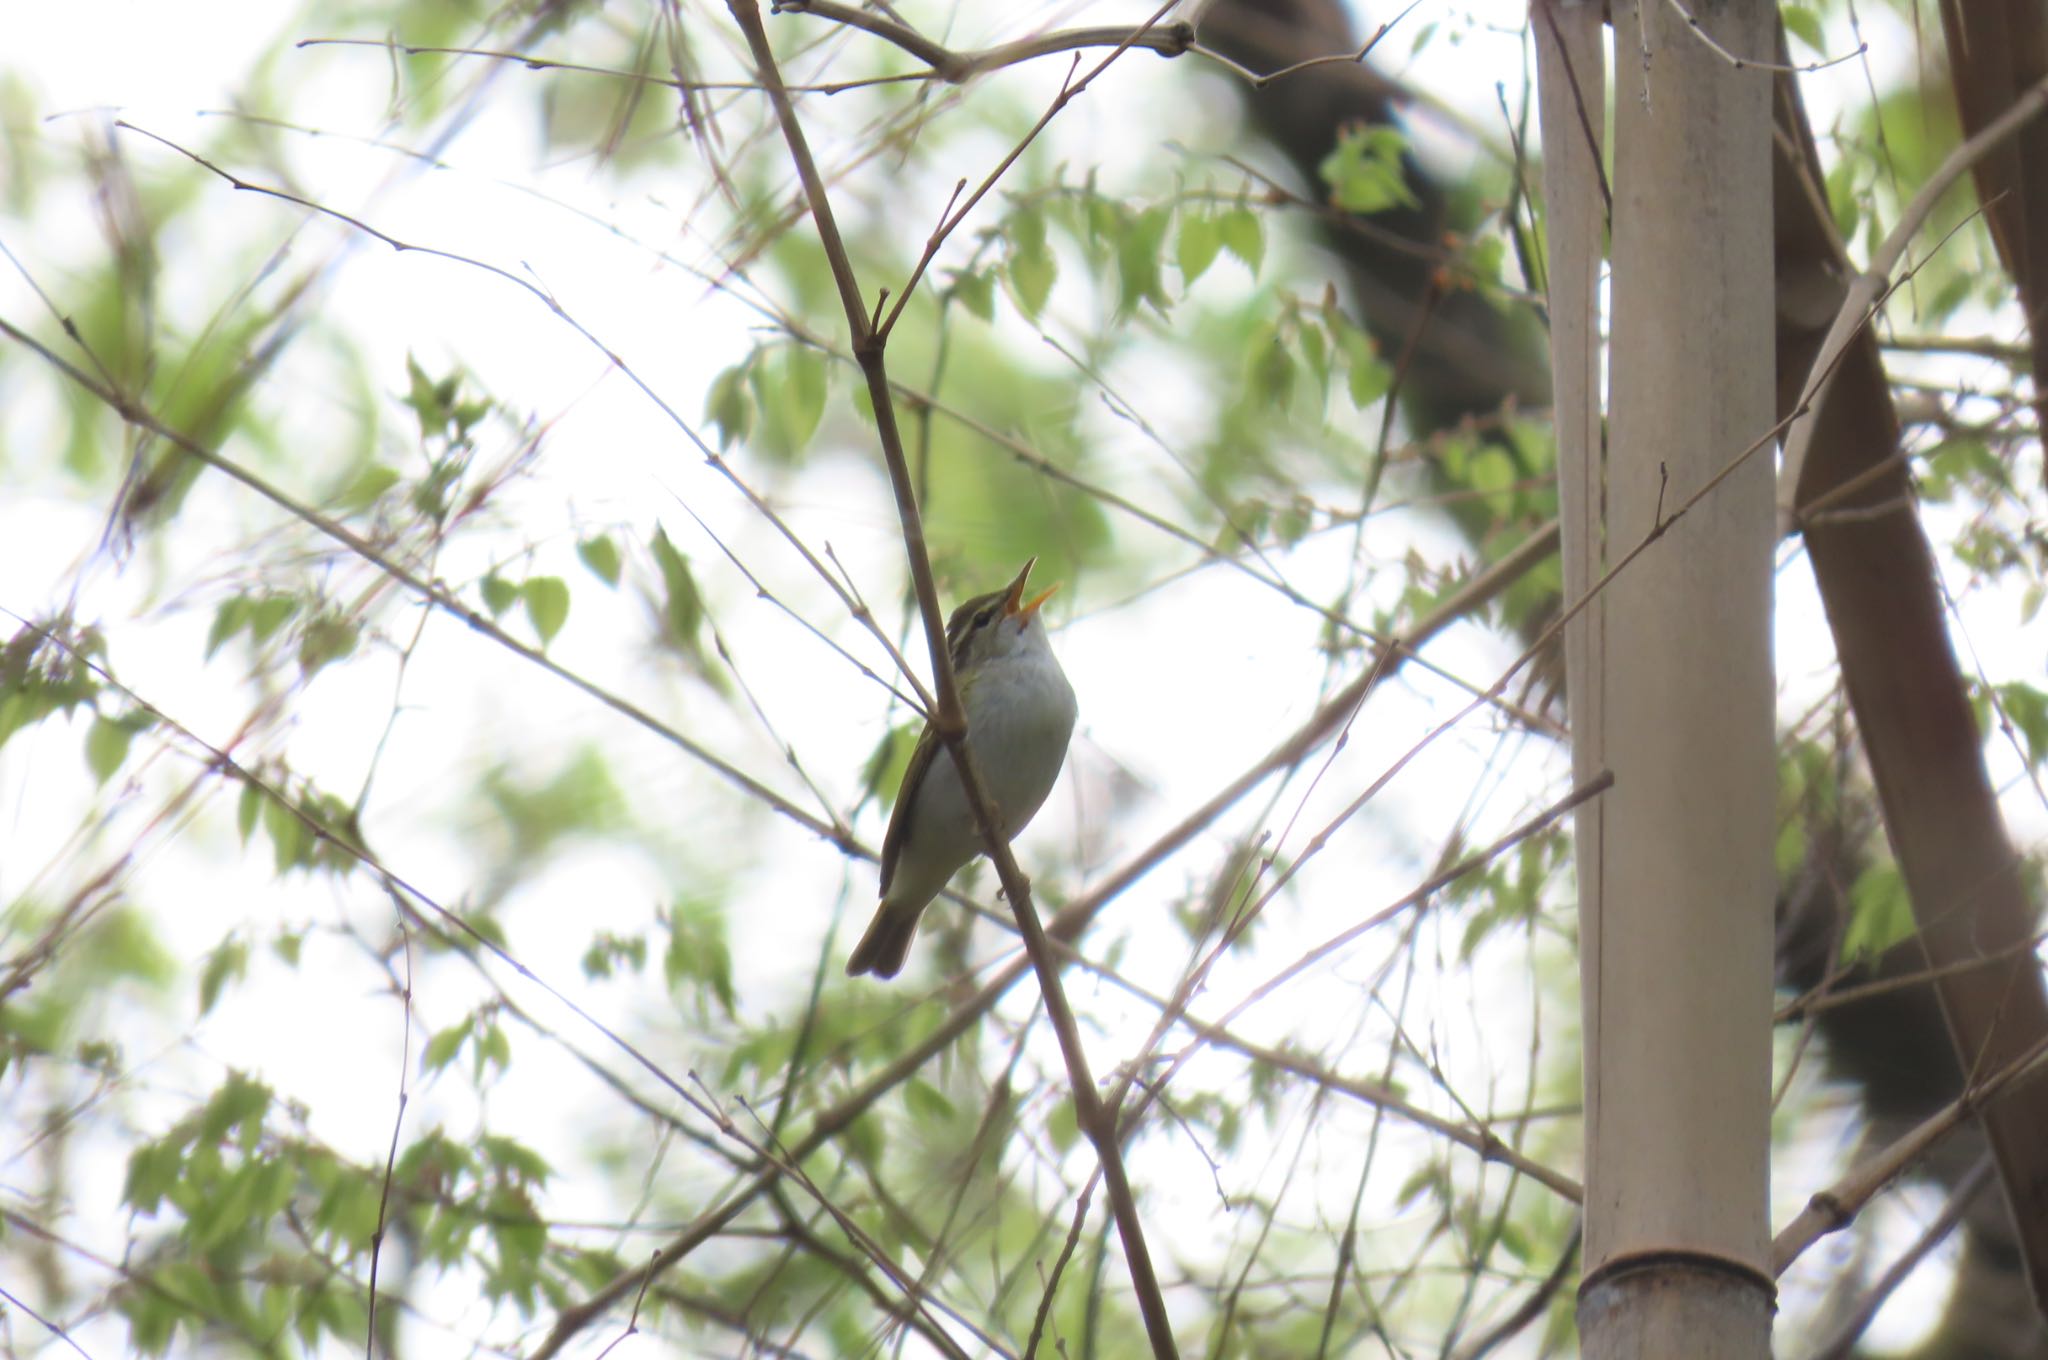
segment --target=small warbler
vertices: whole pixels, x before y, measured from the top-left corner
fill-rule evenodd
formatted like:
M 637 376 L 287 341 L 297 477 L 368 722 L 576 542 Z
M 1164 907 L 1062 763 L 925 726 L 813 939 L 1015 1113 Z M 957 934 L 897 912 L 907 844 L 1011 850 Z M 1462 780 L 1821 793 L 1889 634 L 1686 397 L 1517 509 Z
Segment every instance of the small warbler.
M 1005 589 L 970 599 L 951 613 L 946 636 L 972 747 L 986 794 L 1005 838 L 1013 838 L 1035 815 L 1056 782 L 1078 712 L 1074 693 L 1052 650 L 1039 610 L 1057 586 L 1023 599 L 1033 557 Z M 965 798 L 959 770 L 933 725 L 928 722 L 913 752 L 898 793 L 881 852 L 881 901 L 871 923 L 845 965 L 848 975 L 895 976 L 904 963 L 922 913 L 958 870 L 986 848 Z

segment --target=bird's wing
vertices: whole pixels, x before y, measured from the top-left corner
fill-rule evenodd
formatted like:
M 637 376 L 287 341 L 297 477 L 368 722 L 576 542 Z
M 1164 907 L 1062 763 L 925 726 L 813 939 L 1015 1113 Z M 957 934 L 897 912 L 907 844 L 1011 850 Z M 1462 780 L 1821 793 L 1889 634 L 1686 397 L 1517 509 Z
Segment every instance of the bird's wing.
M 883 841 L 880 860 L 880 896 L 886 897 L 892 881 L 897 860 L 909 828 L 909 821 L 917 790 L 921 788 L 929 766 L 942 749 L 935 725 L 927 723 L 920 735 L 906 769 Z

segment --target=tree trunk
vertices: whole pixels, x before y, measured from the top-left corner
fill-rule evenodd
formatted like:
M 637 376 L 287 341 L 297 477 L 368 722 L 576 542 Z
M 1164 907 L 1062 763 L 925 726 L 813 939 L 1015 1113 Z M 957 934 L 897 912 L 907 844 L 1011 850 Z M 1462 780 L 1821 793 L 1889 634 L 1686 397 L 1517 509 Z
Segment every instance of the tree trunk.
M 1577 761 L 1613 770 L 1616 787 L 1580 828 L 1587 1144 L 1586 1266 L 1578 1316 L 1584 1356 L 1765 1357 L 1772 1302 L 1767 1219 L 1775 693 L 1771 663 L 1772 462 L 1768 450 L 1743 455 L 1773 424 L 1769 74 L 1719 55 L 1663 0 L 1615 10 L 1620 87 L 1615 105 L 1610 441 L 1603 468 L 1581 425 L 1560 432 L 1563 493 L 1578 509 L 1575 577 L 1594 577 L 1642 548 L 1576 622 L 1567 655 L 1592 673 L 1570 677 Z M 1700 24 L 1724 50 L 1767 61 L 1772 47 L 1771 9 L 1759 0 L 1694 5 Z M 1603 101 L 1581 73 L 1577 93 L 1546 92 L 1546 144 L 1584 130 L 1549 127 L 1552 109 L 1596 123 Z

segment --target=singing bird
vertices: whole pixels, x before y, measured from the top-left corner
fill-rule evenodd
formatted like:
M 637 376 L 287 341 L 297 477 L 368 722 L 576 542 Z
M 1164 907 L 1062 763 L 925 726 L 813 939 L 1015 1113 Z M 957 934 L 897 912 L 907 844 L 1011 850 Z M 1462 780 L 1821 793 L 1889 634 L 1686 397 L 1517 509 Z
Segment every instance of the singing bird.
M 950 615 L 947 642 L 967 723 L 967 738 L 1005 840 L 1015 837 L 1039 810 L 1059 774 L 1077 715 L 1076 697 L 1052 650 L 1039 610 L 1057 587 L 1023 599 L 1034 556 L 1006 588 L 968 600 Z M 880 906 L 846 963 L 847 974 L 893 978 L 902 968 L 923 911 L 958 871 L 986 847 L 969 809 L 956 763 L 931 724 L 926 723 L 906 770 L 881 849 Z

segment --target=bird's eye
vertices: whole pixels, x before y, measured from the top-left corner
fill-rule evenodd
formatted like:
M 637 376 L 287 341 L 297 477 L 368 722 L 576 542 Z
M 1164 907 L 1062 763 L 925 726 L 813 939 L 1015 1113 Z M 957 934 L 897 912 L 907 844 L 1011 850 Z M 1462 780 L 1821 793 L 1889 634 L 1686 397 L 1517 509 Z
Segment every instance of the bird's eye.
M 985 627 L 993 621 L 997 612 L 997 606 L 991 605 L 978 612 L 973 620 L 972 627 L 977 630 Z

